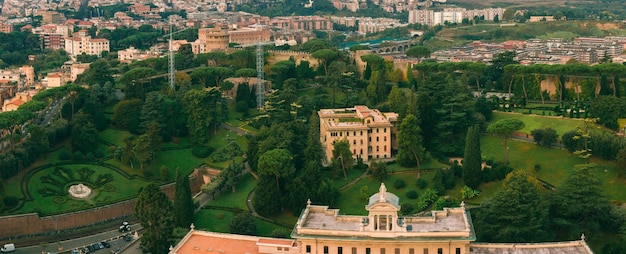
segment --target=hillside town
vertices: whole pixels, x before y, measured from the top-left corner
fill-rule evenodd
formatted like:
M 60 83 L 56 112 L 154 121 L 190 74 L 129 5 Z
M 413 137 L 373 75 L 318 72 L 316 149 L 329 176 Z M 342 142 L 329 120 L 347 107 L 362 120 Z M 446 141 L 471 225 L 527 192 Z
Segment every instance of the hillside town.
M 515 3 L 478 4 L 447 0 L 173 0 L 165 1 L 131 0 L 3 0 L 0 6 L 0 229 L 0 252 L 85 254 L 90 252 L 174 254 L 201 253 L 292 254 L 369 254 L 626 253 L 626 138 L 626 11 L 603 9 L 616 4 L 607 0 L 594 9 L 572 8 L 569 1 L 557 7 Z

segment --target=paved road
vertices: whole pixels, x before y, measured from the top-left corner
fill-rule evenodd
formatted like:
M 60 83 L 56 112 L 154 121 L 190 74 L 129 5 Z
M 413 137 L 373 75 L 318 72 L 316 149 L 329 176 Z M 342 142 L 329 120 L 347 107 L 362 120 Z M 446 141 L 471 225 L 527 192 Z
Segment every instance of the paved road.
M 122 249 L 131 243 L 120 238 L 127 233 L 121 233 L 116 229 L 80 238 L 63 241 L 60 242 L 64 250 L 68 250 L 85 247 L 85 246 L 104 241 L 110 241 L 111 245 L 111 249 L 99 250 L 93 253 L 111 253 L 111 250 Z M 37 245 L 33 246 L 16 248 L 15 254 L 41 254 L 43 249 L 44 249 L 42 245 Z M 56 243 L 48 243 L 45 249 L 51 253 L 58 252 L 58 244 Z M 133 224 L 131 233 L 133 233 L 137 230 L 141 230 L 140 224 Z

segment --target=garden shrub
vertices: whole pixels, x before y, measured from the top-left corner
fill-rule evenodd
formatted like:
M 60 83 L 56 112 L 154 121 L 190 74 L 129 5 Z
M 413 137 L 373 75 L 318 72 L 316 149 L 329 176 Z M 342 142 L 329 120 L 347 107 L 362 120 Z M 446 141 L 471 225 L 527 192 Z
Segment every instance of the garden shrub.
M 92 161 L 95 160 L 95 157 L 93 153 L 89 152 L 86 155 L 85 153 L 84 159 L 88 161 Z
M 75 160 L 83 160 L 83 154 L 79 151 L 75 151 L 72 155 L 72 159 Z
M 443 208 L 448 207 L 448 208 L 453 206 L 453 201 L 445 197 L 439 197 L 434 203 L 434 210 L 443 210 Z
M 205 158 L 209 156 L 213 152 L 213 148 L 205 146 L 197 146 L 192 148 L 192 155 L 196 157 L 197 158 Z
M 394 183 L 394 187 L 397 189 L 401 189 L 405 187 L 406 186 L 406 182 L 405 181 L 401 179 L 397 179 Z
M 405 194 L 407 198 L 412 199 L 416 199 L 418 198 L 418 194 L 415 190 L 411 190 L 411 191 L 406 192 L 406 194 Z
M 99 149 L 95 151 L 94 154 L 95 158 L 99 158 L 98 159 L 105 157 L 106 153 L 104 150 L 100 149 Z
M 429 188 L 425 190 L 419 198 L 417 202 L 417 209 L 419 212 L 423 211 L 429 206 L 437 200 L 438 196 L 437 191 Z
M 169 168 L 166 166 L 164 165 L 160 167 L 160 175 L 162 181 L 163 179 L 163 181 L 167 180 L 169 173 Z
M 229 158 L 228 154 L 223 151 L 219 151 L 217 152 L 212 154 L 211 159 L 215 162 L 222 162 L 228 160 Z
M 501 180 L 505 178 L 507 174 L 513 171 L 513 168 L 508 166 L 504 166 L 504 164 L 499 162 L 495 162 L 491 167 L 492 168 L 487 168 L 483 169 L 482 174 L 483 182 L 489 182 L 494 181 Z
M 417 180 L 417 186 L 419 189 L 423 189 L 427 187 L 428 186 L 428 182 L 425 180 L 421 178 Z
M 13 207 L 17 206 L 17 205 L 19 201 L 17 197 L 13 196 L 5 196 L 3 200 L 4 205 L 9 208 L 13 208 Z
M 63 149 L 59 154 L 59 159 L 62 160 L 69 160 L 71 159 L 71 155 L 69 151 L 65 149 Z
M 464 186 L 461 190 L 461 195 L 462 199 L 470 199 L 478 195 L 479 193 L 479 191 L 473 189 L 467 186 Z

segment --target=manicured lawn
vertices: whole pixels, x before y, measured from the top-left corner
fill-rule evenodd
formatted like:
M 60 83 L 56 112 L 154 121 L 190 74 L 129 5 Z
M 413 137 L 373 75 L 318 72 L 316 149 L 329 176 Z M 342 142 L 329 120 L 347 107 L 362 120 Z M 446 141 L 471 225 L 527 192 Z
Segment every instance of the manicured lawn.
M 556 117 L 551 117 L 535 115 L 530 115 L 511 113 L 497 112 L 493 112 L 493 117 L 491 123 L 502 119 L 511 118 L 515 118 L 521 120 L 525 123 L 525 127 L 519 132 L 530 134 L 532 130 L 542 128 L 550 128 L 554 129 L 558 133 L 559 137 L 564 133 L 573 129 L 583 124 L 583 120 L 581 119 L 564 118 Z
M 423 163 L 422 166 L 422 170 L 431 169 L 449 168 L 451 166 L 438 161 L 434 159 L 429 159 L 429 160 Z M 389 165 L 387 165 L 387 172 L 395 172 L 412 171 L 416 171 L 418 167 L 411 167 L 409 168 L 401 166 L 397 163 L 393 163 Z
M 568 177 L 570 171 L 576 168 L 576 166 L 584 164 L 584 160 L 564 149 L 549 148 L 536 145 L 532 143 L 510 140 L 508 144 L 509 148 L 509 164 L 516 169 L 522 169 L 557 187 Z M 598 165 L 593 171 L 604 191 L 604 194 L 613 200 L 626 201 L 626 179 L 618 178 L 615 169 L 614 163 L 596 158 L 591 161 Z M 481 149 L 483 158 L 492 158 L 498 161 L 504 161 L 503 143 L 502 139 L 496 137 L 486 136 L 481 136 Z M 541 169 L 535 174 L 534 165 L 541 165 Z M 482 198 L 487 195 L 481 195 Z
M 226 211 L 206 209 L 202 209 L 195 215 L 194 224 L 197 229 L 223 233 L 229 233 L 229 227 L 230 223 L 235 216 L 233 213 Z M 287 228 L 283 227 L 255 218 L 255 222 L 257 227 L 256 235 L 261 236 L 271 236 L 275 230 L 280 230 L 290 232 L 291 228 Z
M 182 173 L 187 174 L 192 171 L 203 163 L 207 163 L 205 159 L 199 158 L 194 157 L 191 152 L 192 148 L 188 148 L 186 149 L 175 150 L 159 151 L 157 154 L 156 159 L 150 163 L 150 167 L 154 175 L 159 175 L 159 169 L 162 165 L 169 167 L 169 174 L 168 179 L 174 180 L 176 169 L 180 168 Z M 140 165 L 135 165 L 136 169 Z
M 341 214 L 360 215 L 366 215 L 367 213 L 364 207 L 368 204 L 368 200 L 370 196 L 379 191 L 380 185 L 380 181 L 370 176 L 363 179 L 346 189 L 341 191 L 341 194 L 337 202 L 340 210 Z M 388 175 L 384 182 L 388 192 L 396 194 L 400 200 L 400 204 L 407 203 L 416 204 L 417 200 L 411 200 L 404 195 L 409 191 L 412 190 L 418 191 L 418 195 L 423 191 L 418 188 L 416 184 L 417 180 L 415 172 L 402 172 Z M 432 187 L 432 179 L 434 178 L 436 171 L 434 170 L 423 170 L 421 176 L 424 179 L 429 182 L 429 186 L 427 188 Z M 402 179 L 406 182 L 406 186 L 401 189 L 396 189 L 393 183 L 398 179 Z M 365 186 L 367 186 L 367 195 L 365 196 L 361 195 L 360 190 Z M 458 180 L 457 185 L 462 184 Z
M 148 184 L 140 180 L 129 179 L 113 170 L 95 165 L 78 164 L 76 165 L 66 165 L 61 167 L 68 169 L 72 172 L 70 176 L 63 177 L 57 174 L 53 173 L 56 167 L 51 167 L 43 169 L 33 174 L 30 179 L 26 179 L 28 182 L 27 187 L 28 191 L 34 200 L 26 202 L 18 212 L 24 213 L 37 211 L 44 215 L 51 214 L 55 214 L 91 208 L 128 199 L 138 194 L 138 189 Z M 86 200 L 80 200 L 72 198 L 67 194 L 67 190 L 71 184 L 83 183 L 93 189 L 93 196 Z M 83 168 L 88 168 L 93 171 L 87 180 L 80 179 L 78 171 Z M 98 187 L 98 182 L 100 178 L 109 175 L 112 177 L 109 182 Z M 56 195 L 42 195 L 43 190 L 48 190 L 57 193 Z M 54 182 L 43 181 L 51 178 Z
M 340 188 L 352 181 L 363 174 L 364 172 L 363 170 L 353 169 L 348 169 L 350 170 L 346 170 L 346 172 L 347 178 L 344 178 L 343 173 L 344 172 L 338 173 L 331 171 L 322 171 L 322 175 L 326 177 L 327 178 L 331 179 L 332 183 L 332 185 L 338 188 Z
M 230 212 L 226 211 L 205 209 L 202 209 L 195 214 L 194 225 L 197 229 L 202 230 L 206 230 L 215 232 L 229 233 L 229 227 L 230 221 L 234 218 L 234 214 Z
M 256 182 L 251 174 L 245 174 L 241 179 L 237 185 L 235 192 L 228 190 L 216 197 L 216 199 L 209 202 L 208 205 L 215 206 L 228 207 L 237 208 L 243 210 L 248 210 L 247 203 L 246 205 L 248 195 L 256 186 Z
M 129 131 L 122 131 L 109 128 L 108 128 L 99 133 L 99 138 L 107 142 L 115 144 L 117 146 L 121 147 L 125 146 L 124 140 L 129 137 L 133 135 L 128 132 Z

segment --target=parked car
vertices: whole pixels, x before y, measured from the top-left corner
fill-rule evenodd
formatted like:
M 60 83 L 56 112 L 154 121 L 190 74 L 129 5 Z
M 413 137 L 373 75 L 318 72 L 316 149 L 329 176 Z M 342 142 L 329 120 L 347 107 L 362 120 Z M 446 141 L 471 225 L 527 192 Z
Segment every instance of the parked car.
M 129 234 L 125 234 L 127 235 L 124 235 L 124 239 L 127 243 L 128 242 L 132 241 L 133 237 Z
M 123 222 L 121 226 L 119 228 L 119 232 L 127 232 L 131 230 L 131 227 L 129 223 L 127 222 Z
M 15 244 L 11 243 L 7 244 L 4 244 L 2 248 L 0 248 L 0 252 L 10 252 L 15 251 Z
M 108 242 L 103 241 L 103 242 L 100 243 L 106 248 L 111 248 L 111 244 Z

